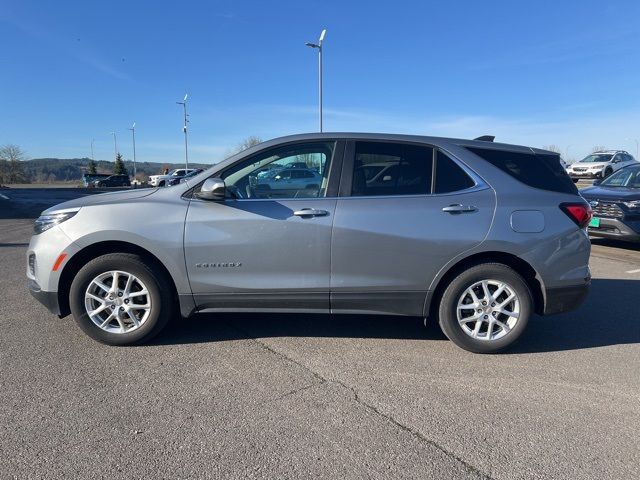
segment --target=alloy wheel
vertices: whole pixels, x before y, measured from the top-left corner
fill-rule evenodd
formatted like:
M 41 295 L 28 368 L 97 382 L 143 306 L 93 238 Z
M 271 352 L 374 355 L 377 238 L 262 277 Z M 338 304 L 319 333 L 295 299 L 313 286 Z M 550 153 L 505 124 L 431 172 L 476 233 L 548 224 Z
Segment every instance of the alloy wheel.
M 457 321 L 463 331 L 473 339 L 488 341 L 497 340 L 504 337 L 515 327 L 520 315 L 520 300 L 513 287 L 502 281 L 488 279 L 474 283 L 465 290 L 459 298 L 457 305 Z
M 108 271 L 96 276 L 89 284 L 85 293 L 85 310 L 92 322 L 101 329 L 110 333 L 122 334 L 134 331 L 141 327 L 147 320 L 151 311 L 151 296 L 147 287 L 139 278 L 130 273 L 122 271 Z

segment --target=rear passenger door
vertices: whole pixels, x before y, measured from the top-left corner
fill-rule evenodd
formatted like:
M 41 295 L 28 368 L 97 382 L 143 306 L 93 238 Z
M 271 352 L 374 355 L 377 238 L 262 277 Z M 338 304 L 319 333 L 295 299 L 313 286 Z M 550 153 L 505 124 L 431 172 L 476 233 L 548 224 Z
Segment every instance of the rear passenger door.
M 347 145 L 333 227 L 331 251 L 331 309 L 336 312 L 346 312 L 355 310 L 413 315 L 422 315 L 426 292 L 437 272 L 454 257 L 482 242 L 490 226 L 495 206 L 494 192 L 477 176 L 445 153 L 429 145 L 395 142 L 352 141 Z

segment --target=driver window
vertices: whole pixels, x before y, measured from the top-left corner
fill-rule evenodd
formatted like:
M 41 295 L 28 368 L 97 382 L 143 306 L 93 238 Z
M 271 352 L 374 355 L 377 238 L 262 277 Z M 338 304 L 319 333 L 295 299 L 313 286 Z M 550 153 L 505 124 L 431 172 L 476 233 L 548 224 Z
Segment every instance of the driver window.
M 320 142 L 281 147 L 258 154 L 224 172 L 223 176 L 227 189 L 233 197 L 240 199 L 305 198 L 325 197 L 326 193 L 330 163 L 335 147 L 335 142 Z

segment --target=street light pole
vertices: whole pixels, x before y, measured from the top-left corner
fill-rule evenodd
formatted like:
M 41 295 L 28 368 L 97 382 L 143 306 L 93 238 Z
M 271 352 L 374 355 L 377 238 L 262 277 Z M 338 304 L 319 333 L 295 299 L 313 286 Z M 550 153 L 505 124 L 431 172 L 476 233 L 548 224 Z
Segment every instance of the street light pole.
M 188 169 L 188 148 L 187 125 L 188 121 L 187 106 L 187 102 L 188 94 L 185 95 L 182 102 L 175 102 L 183 106 L 184 118 L 183 130 L 185 139 L 185 168 Z
M 114 149 L 116 160 L 117 158 L 118 153 L 117 142 L 116 134 L 115 132 L 111 132 L 112 136 L 113 134 L 114 144 Z
M 322 47 L 325 35 L 326 35 L 326 29 L 323 29 L 321 33 L 317 44 L 309 42 L 305 43 L 306 46 L 313 48 L 318 50 L 318 74 L 319 96 L 319 131 L 323 133 L 323 47 Z
M 135 181 L 136 178 L 137 171 L 136 168 L 136 157 L 135 136 L 135 127 L 136 123 L 134 122 L 132 126 L 133 127 L 128 130 L 132 130 L 133 146 L 133 166 L 134 172 L 133 177 Z
M 95 160 L 94 155 L 94 143 L 95 139 L 92 139 L 91 142 L 91 159 L 92 161 Z

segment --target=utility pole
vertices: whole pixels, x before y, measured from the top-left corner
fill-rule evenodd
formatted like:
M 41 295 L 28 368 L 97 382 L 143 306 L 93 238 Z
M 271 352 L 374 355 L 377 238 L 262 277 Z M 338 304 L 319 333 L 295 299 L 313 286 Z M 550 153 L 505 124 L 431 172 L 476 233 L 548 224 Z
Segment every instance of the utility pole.
M 188 121 L 187 106 L 187 102 L 188 94 L 185 94 L 182 102 L 175 102 L 183 106 L 184 118 L 183 130 L 184 134 L 185 144 L 185 168 L 188 169 L 188 148 L 187 125 Z
M 91 142 L 91 159 L 92 161 L 95 160 L 94 155 L 94 143 L 95 139 L 92 139 Z
M 114 162 L 116 158 L 117 159 L 118 150 L 117 145 L 117 141 L 116 134 L 115 132 L 111 132 L 112 136 L 113 134 L 114 144 L 114 151 L 115 153 Z
M 132 132 L 133 144 L 133 168 L 134 170 L 133 175 L 134 181 L 136 178 L 137 171 L 136 168 L 136 156 L 135 135 L 135 127 L 136 123 L 134 122 L 132 126 L 129 130 L 133 131 Z
M 317 44 L 315 43 L 308 42 L 304 45 L 318 50 L 318 73 L 319 95 L 319 131 L 323 133 L 323 47 L 323 43 L 326 33 L 326 29 L 323 29 L 321 33 Z

